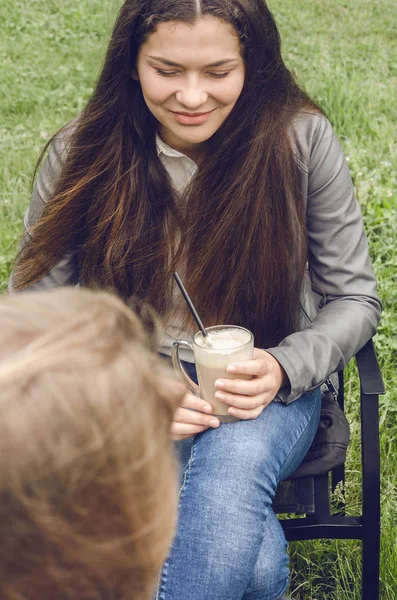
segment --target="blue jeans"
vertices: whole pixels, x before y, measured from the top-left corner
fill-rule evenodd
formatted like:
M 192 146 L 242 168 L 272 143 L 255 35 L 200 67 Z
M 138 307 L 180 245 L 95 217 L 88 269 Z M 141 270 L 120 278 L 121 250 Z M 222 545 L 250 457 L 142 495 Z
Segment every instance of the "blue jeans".
M 309 448 L 317 430 L 320 413 L 320 389 L 306 393 L 289 405 L 272 402 L 257 419 L 223 424 L 218 429 L 206 431 L 194 437 L 177 443 L 182 472 L 178 525 L 177 533 L 160 577 L 156 600 L 276 600 L 282 596 L 289 584 L 287 545 L 282 528 L 271 507 L 278 483 L 289 476 L 298 467 Z

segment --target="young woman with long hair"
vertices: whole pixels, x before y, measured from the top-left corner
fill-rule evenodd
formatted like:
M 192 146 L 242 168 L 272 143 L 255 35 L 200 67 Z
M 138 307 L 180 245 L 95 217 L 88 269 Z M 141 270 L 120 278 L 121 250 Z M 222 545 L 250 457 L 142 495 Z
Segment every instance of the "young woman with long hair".
M 252 375 L 252 379 L 218 380 L 217 395 L 239 421 L 220 425 L 207 402 L 188 394 L 176 412 L 172 430 L 177 441 L 183 471 L 179 515 L 179 529 L 159 583 L 158 598 L 176 600 L 281 598 L 289 583 L 285 538 L 271 507 L 277 484 L 298 466 L 315 436 L 320 410 L 320 384 L 343 365 L 374 334 L 381 312 L 360 213 L 346 162 L 330 124 L 317 105 L 300 88 L 282 60 L 279 35 L 273 18 L 264 0 L 127 0 L 120 10 L 98 82 L 84 112 L 54 136 L 47 159 L 40 171 L 25 222 L 26 230 L 10 283 L 11 291 L 69 284 L 114 288 L 122 296 L 148 300 L 160 314 L 166 330 L 159 351 L 169 355 L 172 340 L 195 329 L 175 290 L 172 273 L 179 270 L 206 326 L 227 323 L 244 326 L 254 332 L 255 359 L 235 365 L 234 375 Z

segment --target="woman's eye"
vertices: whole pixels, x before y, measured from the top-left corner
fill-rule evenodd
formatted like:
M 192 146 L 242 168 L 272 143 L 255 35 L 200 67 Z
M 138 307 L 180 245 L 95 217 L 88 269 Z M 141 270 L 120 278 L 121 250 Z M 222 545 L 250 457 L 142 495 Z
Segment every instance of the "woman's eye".
M 179 71 L 167 71 L 160 69 L 156 69 L 156 73 L 164 77 L 171 77 L 177 75 L 178 75 Z M 220 79 L 223 78 L 227 77 L 230 73 L 231 72 L 218 73 L 212 72 L 208 72 L 208 75 L 211 77 Z
M 219 78 L 223 78 L 227 77 L 230 73 L 230 72 L 219 73 L 209 72 L 208 74 L 212 77 Z
M 173 76 L 179 73 L 176 71 L 165 71 L 160 69 L 156 69 L 156 73 L 164 77 L 168 77 Z

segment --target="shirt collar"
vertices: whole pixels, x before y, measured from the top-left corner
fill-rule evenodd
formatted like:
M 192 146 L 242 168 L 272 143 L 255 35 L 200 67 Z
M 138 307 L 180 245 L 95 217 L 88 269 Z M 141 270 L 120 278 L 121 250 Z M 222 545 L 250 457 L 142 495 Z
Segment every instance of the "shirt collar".
M 158 134 L 156 132 L 156 140 L 157 154 L 160 155 L 161 153 L 167 156 L 177 158 L 188 158 L 187 156 L 179 151 L 172 148 L 162 140 Z

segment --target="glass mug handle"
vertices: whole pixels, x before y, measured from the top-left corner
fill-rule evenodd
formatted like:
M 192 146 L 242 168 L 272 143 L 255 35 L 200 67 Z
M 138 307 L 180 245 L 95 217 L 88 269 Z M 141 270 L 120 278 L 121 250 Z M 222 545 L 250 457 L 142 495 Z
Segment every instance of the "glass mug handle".
M 200 391 L 199 387 L 187 374 L 181 363 L 181 360 L 179 354 L 179 347 L 181 346 L 193 350 L 193 343 L 187 340 L 182 339 L 177 341 L 172 344 L 172 361 L 174 369 L 178 372 L 180 378 L 190 392 L 196 396 L 200 397 Z

